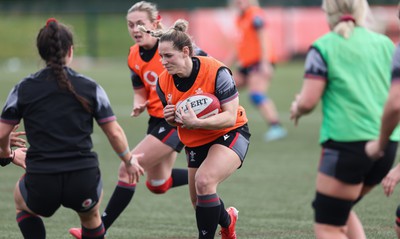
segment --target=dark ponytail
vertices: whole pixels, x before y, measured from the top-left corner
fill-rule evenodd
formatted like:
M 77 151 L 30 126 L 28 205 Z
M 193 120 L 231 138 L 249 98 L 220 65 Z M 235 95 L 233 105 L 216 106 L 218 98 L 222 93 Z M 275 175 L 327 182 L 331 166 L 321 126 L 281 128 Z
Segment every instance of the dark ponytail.
M 73 45 L 73 37 L 71 32 L 66 26 L 62 24 L 57 22 L 54 18 L 49 18 L 45 26 L 39 31 L 37 38 L 37 46 L 39 53 L 41 57 L 53 71 L 54 74 L 60 88 L 68 90 L 81 104 L 87 112 L 91 113 L 92 111 L 89 101 L 83 97 L 77 94 L 68 77 L 64 69 L 65 62 L 65 58 Z

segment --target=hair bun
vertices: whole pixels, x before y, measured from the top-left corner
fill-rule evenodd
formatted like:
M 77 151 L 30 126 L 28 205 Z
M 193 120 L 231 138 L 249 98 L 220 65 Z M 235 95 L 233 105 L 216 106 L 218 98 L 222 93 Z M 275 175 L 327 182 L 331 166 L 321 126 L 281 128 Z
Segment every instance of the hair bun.
M 172 28 L 176 31 L 186 32 L 186 31 L 188 27 L 188 22 L 186 20 L 182 19 L 178 19 L 174 24 L 174 26 Z
M 57 23 L 57 20 L 54 18 L 49 18 L 46 22 L 46 27 L 50 25 L 49 24 L 53 22 Z

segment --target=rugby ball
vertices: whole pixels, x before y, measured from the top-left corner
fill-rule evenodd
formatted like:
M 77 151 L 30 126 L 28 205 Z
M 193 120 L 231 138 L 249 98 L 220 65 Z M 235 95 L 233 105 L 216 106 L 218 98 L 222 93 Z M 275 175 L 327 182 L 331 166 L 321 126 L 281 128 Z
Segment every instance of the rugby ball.
M 189 103 L 191 107 L 194 111 L 196 115 L 199 119 L 204 119 L 217 114 L 221 111 L 220 107 L 220 103 L 218 99 L 215 95 L 207 93 L 203 93 L 199 94 L 193 95 L 183 100 L 178 102 L 176 107 L 176 111 L 184 112 L 186 113 L 188 109 L 187 107 L 187 103 Z

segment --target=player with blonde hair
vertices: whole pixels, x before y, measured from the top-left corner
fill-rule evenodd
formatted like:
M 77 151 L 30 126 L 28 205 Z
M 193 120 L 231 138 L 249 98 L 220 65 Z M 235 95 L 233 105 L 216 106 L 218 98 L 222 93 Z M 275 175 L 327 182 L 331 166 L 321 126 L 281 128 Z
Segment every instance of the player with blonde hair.
M 368 5 L 367 0 L 323 0 L 322 7 L 326 14 L 331 31 L 315 41 L 307 54 L 303 86 L 300 93 L 293 102 L 291 108 L 291 119 L 297 124 L 300 117 L 311 112 L 321 99 L 323 117 L 319 140 L 322 147 L 322 152 L 316 182 L 316 194 L 313 204 L 315 219 L 314 228 L 316 239 L 332 238 L 339 239 L 362 239 L 366 238 L 362 225 L 353 209 L 354 205 L 375 186 L 380 183 L 392 166 L 395 157 L 400 134 L 397 131 L 390 136 L 390 141 L 383 150 L 386 154 L 374 162 L 365 154 L 365 146 L 369 140 L 375 139 L 379 136 L 380 118 L 383 111 L 384 103 L 389 93 L 390 79 L 390 65 L 394 49 L 394 45 L 388 37 L 368 30 L 364 26 Z

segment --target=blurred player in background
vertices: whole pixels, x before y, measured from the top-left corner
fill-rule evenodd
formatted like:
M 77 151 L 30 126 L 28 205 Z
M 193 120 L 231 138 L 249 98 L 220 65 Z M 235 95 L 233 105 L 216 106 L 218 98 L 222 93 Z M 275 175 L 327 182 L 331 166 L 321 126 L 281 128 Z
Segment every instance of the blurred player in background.
M 73 36 L 71 32 L 66 26 L 51 18 L 40 30 L 37 36 L 37 46 L 40 56 L 46 62 L 46 67 L 22 80 L 12 89 L 8 97 L 0 118 L 0 157 L 12 159 L 12 153 L 10 146 L 10 135 L 15 127 L 23 118 L 29 148 L 26 155 L 26 174 L 20 179 L 15 188 L 14 194 L 17 216 L 16 220 L 24 238 L 41 239 L 46 238 L 46 229 L 40 216 L 49 217 L 55 213 L 61 205 L 77 212 L 81 220 L 83 238 L 104 238 L 105 231 L 98 209 L 102 194 L 102 185 L 97 155 L 92 150 L 93 119 L 95 119 L 108 138 L 113 148 L 119 155 L 129 173 L 130 181 L 136 181 L 144 172 L 138 163 L 135 155 L 131 154 L 124 132 L 116 120 L 105 92 L 96 82 L 74 71 L 68 67 L 73 58 Z
M 163 106 L 156 92 L 156 84 L 159 75 L 164 69 L 161 63 L 158 48 L 159 43 L 157 38 L 153 37 L 149 34 L 140 30 L 139 25 L 149 30 L 158 30 L 162 29 L 161 18 L 155 4 L 149 2 L 141 1 L 136 3 L 128 10 L 127 17 L 128 30 L 135 43 L 130 49 L 128 60 L 128 65 L 131 71 L 131 78 L 134 92 L 132 117 L 137 117 L 146 110 L 150 117 L 148 123 L 147 135 L 143 139 L 132 151 L 132 153 L 139 153 L 144 155 L 139 160 L 140 165 L 145 169 L 147 178 L 146 185 L 149 190 L 156 194 L 162 194 L 167 192 L 170 188 L 188 184 L 188 169 L 173 168 L 177 155 L 182 150 L 183 145 L 179 139 L 176 128 L 168 124 L 163 117 Z M 134 195 L 137 182 L 129 183 L 128 175 L 122 163 L 119 169 L 118 183 L 102 216 L 103 223 L 107 230 L 123 211 L 130 202 Z M 77 238 L 81 236 L 80 228 L 71 228 L 70 233 Z M 199 50 L 197 54 L 206 54 Z
M 398 44 L 393 58 L 392 65 L 392 75 L 391 86 L 388 98 L 385 106 L 384 111 L 382 118 L 380 133 L 378 140 L 369 142 L 366 147 L 367 154 L 374 159 L 378 159 L 384 155 L 384 150 L 387 148 L 391 138 L 391 136 L 399 123 L 400 119 L 400 72 L 400 44 Z M 398 165 L 392 169 L 382 181 L 382 185 L 385 193 L 388 197 L 394 192 L 395 186 L 399 183 L 400 179 L 400 164 L 396 164 Z M 396 211 L 395 230 L 398 238 L 400 238 L 400 204 Z M 400 8 L 398 17 L 400 17 Z
M 220 232 L 223 239 L 237 239 L 235 228 L 238 212 L 233 206 L 225 210 L 224 204 L 217 193 L 218 185 L 236 171 L 242 164 L 248 149 L 250 135 L 247 124 L 247 120 L 244 109 L 239 105 L 238 93 L 233 79 L 230 70 L 218 61 L 211 57 L 195 57 L 193 45 L 191 39 L 185 32 L 188 26 L 187 22 L 180 19 L 166 32 L 154 32 L 155 36 L 160 37 L 159 50 L 163 65 L 167 69 L 160 76 L 157 86 L 158 94 L 164 106 L 164 117 L 168 123 L 178 127 L 178 134 L 185 147 L 186 154 L 189 170 L 189 187 L 192 203 L 195 208 L 198 231 L 198 238 L 214 238 L 218 223 L 222 227 Z M 176 104 L 190 96 L 198 93 L 208 93 L 213 94 L 220 100 L 222 112 L 218 114 L 205 119 L 198 119 L 191 107 L 187 113 L 181 112 L 176 114 L 175 109 Z
M 384 155 L 374 162 L 365 154 L 365 145 L 370 140 L 376 139 L 379 135 L 380 119 L 382 115 L 384 104 L 389 92 L 390 82 L 390 66 L 394 49 L 392 41 L 384 35 L 372 32 L 364 27 L 364 21 L 369 7 L 366 0 L 323 0 L 322 7 L 326 14 L 331 31 L 314 42 L 307 55 L 305 66 L 305 78 L 301 92 L 296 98 L 291 107 L 291 118 L 296 124 L 300 117 L 311 112 L 321 99 L 323 119 L 320 134 L 320 142 L 323 149 L 316 181 L 316 194 L 313 204 L 315 215 L 314 231 L 317 239 L 328 238 L 342 239 L 346 238 L 359 239 L 366 238 L 363 228 L 356 214 L 352 209 L 357 202 L 384 178 L 392 166 L 396 153 L 400 132 L 396 131 L 390 136 L 386 135 L 389 141 L 386 146 L 381 148 Z
M 239 32 L 238 37 L 235 55 L 231 57 L 230 63 L 237 59 L 237 64 L 238 70 L 233 74 L 237 87 L 246 86 L 252 103 L 256 106 L 264 120 L 269 124 L 269 130 L 264 134 L 264 140 L 269 141 L 280 139 L 286 136 L 287 132 L 282 126 L 280 122 L 279 116 L 274 103 L 270 97 L 266 94 L 271 82 L 274 70 L 272 66 L 274 58 L 265 30 L 266 24 L 263 9 L 260 8 L 257 0 L 230 0 L 231 4 L 239 11 L 236 21 L 237 28 Z

